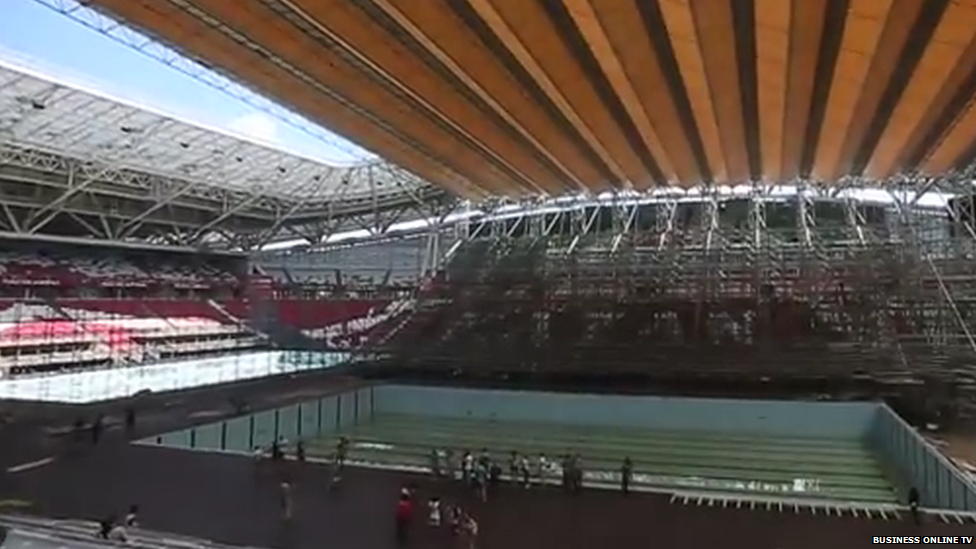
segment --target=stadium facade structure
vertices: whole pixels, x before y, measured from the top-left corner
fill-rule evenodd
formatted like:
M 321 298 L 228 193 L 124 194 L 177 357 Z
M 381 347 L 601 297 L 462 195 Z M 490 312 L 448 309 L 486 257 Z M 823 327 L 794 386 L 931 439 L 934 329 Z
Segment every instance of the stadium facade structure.
M 769 393 L 793 384 L 804 394 L 836 392 L 917 397 L 916 406 L 939 412 L 959 393 L 971 391 L 976 371 L 976 237 L 972 204 L 948 199 L 949 193 L 972 192 L 972 183 L 963 177 L 954 180 L 896 181 L 866 189 L 859 180 L 836 188 L 805 186 L 790 189 L 759 186 L 632 196 L 614 196 L 599 200 L 567 200 L 507 211 L 465 223 L 464 238 L 452 251 L 448 266 L 419 298 L 415 311 L 370 352 L 370 358 L 418 373 L 441 371 L 502 378 L 542 376 L 624 377 L 664 385 L 676 383 L 686 390 L 711 384 L 724 393 L 746 387 Z
M 282 238 L 303 239 L 315 245 L 334 232 L 364 229 L 380 234 L 394 221 L 436 215 L 429 210 L 445 200 L 445 193 L 389 162 L 371 158 L 351 166 L 337 166 L 284 151 L 270 144 L 232 134 L 102 93 L 33 68 L 30 62 L 5 55 L 0 66 L 0 230 L 5 238 L 82 238 L 104 241 L 243 251 L 253 250 Z

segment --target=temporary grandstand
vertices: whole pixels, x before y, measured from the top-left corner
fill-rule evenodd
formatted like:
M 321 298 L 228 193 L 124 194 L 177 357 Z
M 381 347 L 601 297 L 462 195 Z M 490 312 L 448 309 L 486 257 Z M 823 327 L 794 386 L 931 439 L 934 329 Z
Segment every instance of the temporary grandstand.
M 923 392 L 935 407 L 945 404 L 951 390 L 971 391 L 974 378 L 975 277 L 971 209 L 957 200 L 947 213 L 944 195 L 924 196 L 906 190 L 736 188 L 729 192 L 657 193 L 648 197 L 612 196 L 604 200 L 564 202 L 489 216 L 470 225 L 467 243 L 457 249 L 442 275 L 424 292 L 413 314 L 377 351 L 402 368 L 456 370 L 487 376 L 531 375 L 626 376 L 669 382 L 716 379 L 725 385 L 760 379 L 769 392 L 779 382 L 811 381 L 805 391 L 871 394 Z
M 307 443 L 310 462 L 332 462 L 339 441 L 352 437 L 350 484 L 388 499 L 307 497 L 337 546 L 387 546 L 375 512 L 405 484 L 418 482 L 424 497 L 442 491 L 481 514 L 487 547 L 592 547 L 611 538 L 588 536 L 596 525 L 614 524 L 623 547 L 757 546 L 748 536 L 769 528 L 772 546 L 862 546 L 881 520 L 899 535 L 929 534 L 976 521 L 976 482 L 936 446 L 937 430 L 969 430 L 976 400 L 976 3 L 971 0 L 320 0 L 35 0 L 95 30 L 240 98 L 264 95 L 299 116 L 337 132 L 378 155 L 353 166 L 333 166 L 106 96 L 14 64 L 0 65 L 0 219 L 7 244 L 0 252 L 0 374 L 20 388 L 0 396 L 78 402 L 140 395 L 155 374 L 187 363 L 198 381 L 166 381 L 161 391 L 326 368 L 334 373 L 241 388 L 261 409 L 231 411 L 202 397 L 163 418 L 110 462 L 136 484 L 135 459 L 174 476 L 172 490 L 213 486 L 214 497 L 158 499 L 178 529 L 214 508 L 233 516 L 187 530 L 233 543 L 285 543 L 263 531 L 234 532 L 264 523 L 241 490 L 257 448 Z M 546 489 L 503 492 L 507 508 L 472 500 L 464 487 L 402 476 L 437 471 L 438 450 L 479 448 L 487 453 L 560 454 L 584 454 L 586 488 L 616 489 L 632 457 L 642 500 L 587 494 L 573 501 Z M 61 479 L 101 478 L 95 463 L 61 468 Z M 923 525 L 907 521 L 912 487 L 925 508 Z M 319 487 L 339 476 L 292 468 Z M 647 516 L 659 517 L 660 541 L 648 535 Z M 102 384 L 101 396 L 81 396 L 85 384 Z M 54 389 L 50 380 L 70 376 L 74 385 Z M 747 527 L 720 523 L 734 513 Z

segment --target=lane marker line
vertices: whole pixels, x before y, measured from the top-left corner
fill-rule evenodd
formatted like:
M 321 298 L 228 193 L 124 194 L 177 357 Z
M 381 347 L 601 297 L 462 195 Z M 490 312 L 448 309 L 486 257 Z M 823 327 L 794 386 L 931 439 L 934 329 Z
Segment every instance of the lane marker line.
M 55 461 L 55 457 L 46 457 L 38 460 L 7 468 L 7 472 L 14 474 L 45 466 Z

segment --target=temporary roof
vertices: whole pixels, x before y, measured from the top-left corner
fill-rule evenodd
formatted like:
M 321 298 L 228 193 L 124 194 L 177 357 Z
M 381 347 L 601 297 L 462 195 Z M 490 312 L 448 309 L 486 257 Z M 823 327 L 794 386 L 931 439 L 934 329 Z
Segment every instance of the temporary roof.
M 976 0 L 361 0 L 87 0 L 92 5 L 275 99 L 444 188 L 469 197 L 491 195 L 518 196 L 674 185 L 812 179 L 830 184 L 850 175 L 878 179 L 915 173 L 943 174 L 971 162 L 976 152 Z

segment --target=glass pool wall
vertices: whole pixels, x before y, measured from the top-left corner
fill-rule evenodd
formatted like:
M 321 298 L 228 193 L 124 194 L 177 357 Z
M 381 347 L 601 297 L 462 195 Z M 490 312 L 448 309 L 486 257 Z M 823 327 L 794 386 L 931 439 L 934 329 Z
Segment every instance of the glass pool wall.
M 889 468 L 894 470 L 906 483 L 918 489 L 922 506 L 935 508 L 976 511 L 976 485 L 970 478 L 891 409 L 887 405 L 879 404 L 868 434 L 868 441 Z
M 196 426 L 191 428 L 147 438 L 138 443 L 145 444 L 206 451 L 252 454 L 254 447 L 267 447 L 275 440 L 283 438 L 289 442 L 304 439 L 322 438 L 355 424 L 369 421 L 373 414 L 373 390 L 369 387 L 327 396 L 314 400 L 263 411 L 218 422 Z

